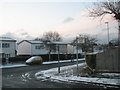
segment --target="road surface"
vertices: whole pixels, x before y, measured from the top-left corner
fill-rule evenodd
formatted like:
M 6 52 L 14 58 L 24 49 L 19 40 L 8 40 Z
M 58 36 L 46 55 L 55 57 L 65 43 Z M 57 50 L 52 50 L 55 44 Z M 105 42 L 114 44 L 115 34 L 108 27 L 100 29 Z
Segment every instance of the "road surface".
M 45 65 L 32 65 L 23 67 L 13 68 L 2 69 L 2 88 L 102 88 L 94 85 L 89 85 L 80 83 L 76 83 L 60 82 L 55 82 L 48 79 L 44 80 L 45 79 L 41 80 L 37 80 L 35 76 L 35 72 L 36 73 L 40 71 L 49 69 L 53 68 L 58 67 L 58 64 L 49 64 Z M 67 63 L 62 63 L 59 65 L 64 66 L 76 64 L 76 62 L 65 62 Z M 79 63 L 83 62 L 84 61 L 79 61 Z

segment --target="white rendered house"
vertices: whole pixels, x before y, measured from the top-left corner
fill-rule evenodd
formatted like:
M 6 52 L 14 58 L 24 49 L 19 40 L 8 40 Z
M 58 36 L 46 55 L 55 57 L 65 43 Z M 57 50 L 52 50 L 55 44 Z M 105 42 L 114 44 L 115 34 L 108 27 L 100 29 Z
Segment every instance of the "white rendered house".
M 18 49 L 17 54 L 20 55 L 37 55 L 44 54 L 48 53 L 48 49 L 47 51 L 44 44 L 43 43 L 43 42 L 35 40 L 22 40 L 22 41 L 18 43 Z
M 46 46 L 45 43 L 41 42 L 43 41 L 35 40 L 24 40 L 18 43 L 18 49 L 17 54 L 20 55 L 38 55 L 45 54 L 49 54 L 49 49 L 50 51 L 49 47 Z M 57 50 L 59 44 L 59 52 L 60 54 L 67 53 L 67 44 L 63 42 L 53 42 L 51 43 L 47 43 L 47 45 L 52 46 L 51 54 L 57 54 L 58 52 L 58 48 Z
M 15 57 L 16 55 L 16 40 L 14 40 L 8 37 L 0 37 L 0 58 L 4 58 Z
M 58 50 L 60 54 L 67 54 L 68 52 L 68 43 L 64 42 L 51 42 L 53 43 L 49 43 L 54 47 L 55 47 L 55 52 L 53 49 L 51 53 L 56 54 L 58 54 Z

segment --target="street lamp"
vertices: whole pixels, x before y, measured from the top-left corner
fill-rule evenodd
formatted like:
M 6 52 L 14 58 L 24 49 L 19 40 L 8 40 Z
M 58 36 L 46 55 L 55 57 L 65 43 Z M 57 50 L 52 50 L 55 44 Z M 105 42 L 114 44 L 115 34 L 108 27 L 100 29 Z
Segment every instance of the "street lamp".
M 76 37 L 76 53 L 77 65 L 77 77 L 79 75 L 78 70 L 78 39 L 80 38 Z
M 118 46 L 120 42 L 120 20 L 118 20 Z M 119 11 L 120 13 L 120 10 Z
M 105 23 L 107 26 L 108 38 L 108 46 L 109 44 L 109 25 L 108 24 L 110 23 L 106 22 Z
M 84 57 L 86 61 L 87 48 L 87 41 L 86 43 L 87 39 L 84 35 Z
M 60 73 L 60 62 L 59 51 L 59 43 L 57 47 L 58 47 L 58 73 Z

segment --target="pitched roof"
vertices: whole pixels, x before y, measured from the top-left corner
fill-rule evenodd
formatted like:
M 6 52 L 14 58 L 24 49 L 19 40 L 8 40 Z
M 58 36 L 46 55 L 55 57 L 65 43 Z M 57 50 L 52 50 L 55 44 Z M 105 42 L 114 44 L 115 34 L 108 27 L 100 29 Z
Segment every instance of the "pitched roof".
M 9 37 L 0 37 L 0 41 L 17 41 Z
M 19 42 L 18 45 L 24 41 L 25 41 L 31 44 L 40 44 L 44 42 L 37 40 L 23 40 Z M 53 43 L 48 42 L 48 44 L 69 44 L 69 42 L 51 42 Z
M 23 43 L 21 42 L 25 41 L 32 44 L 39 44 L 44 42 L 37 40 L 23 40 L 21 41 L 17 44 Z
M 70 44 L 67 42 L 52 42 L 52 44 Z
M 42 41 L 36 40 L 26 40 L 29 42 L 33 44 L 35 44 L 44 43 Z

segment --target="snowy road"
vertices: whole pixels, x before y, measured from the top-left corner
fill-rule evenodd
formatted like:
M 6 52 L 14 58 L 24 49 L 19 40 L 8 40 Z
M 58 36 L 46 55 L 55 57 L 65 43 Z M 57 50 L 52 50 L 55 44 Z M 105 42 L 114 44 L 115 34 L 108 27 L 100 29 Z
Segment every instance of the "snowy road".
M 87 88 L 92 87 L 92 88 L 96 87 L 95 88 L 97 87 L 94 85 L 90 85 L 79 83 L 80 84 L 75 83 L 61 82 L 55 82 L 48 79 L 43 79 L 39 80 L 35 77 L 35 73 L 39 72 L 40 71 L 47 70 L 49 69 L 58 67 L 58 64 L 54 63 L 55 64 L 51 64 L 35 65 L 25 67 L 13 68 L 4 68 L 2 72 L 2 84 L 3 88 Z M 76 64 L 76 62 L 68 62 L 64 63 L 61 63 L 61 66 L 66 66 Z M 79 63 L 85 62 L 83 61 L 79 61 Z

